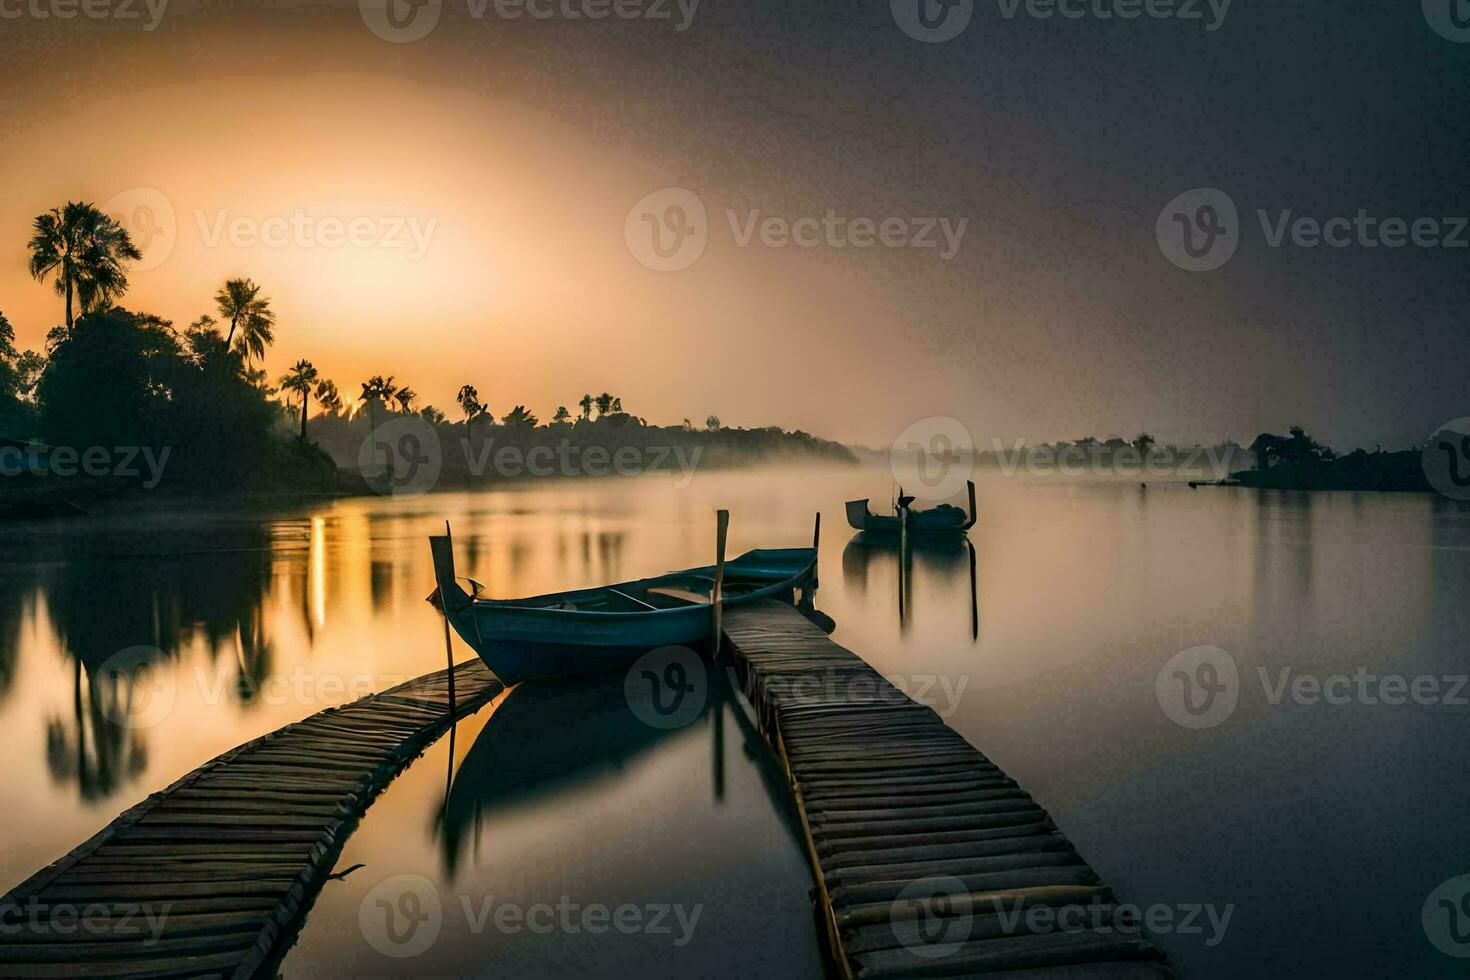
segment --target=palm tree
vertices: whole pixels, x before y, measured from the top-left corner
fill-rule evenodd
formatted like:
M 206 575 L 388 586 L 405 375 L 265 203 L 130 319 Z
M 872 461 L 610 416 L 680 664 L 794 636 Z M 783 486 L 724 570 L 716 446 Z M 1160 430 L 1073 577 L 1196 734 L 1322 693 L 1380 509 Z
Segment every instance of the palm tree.
M 620 397 L 615 397 L 612 402 L 611 407 L 612 414 L 619 414 L 624 411 Z
M 611 411 L 611 407 L 614 401 L 614 396 L 607 392 L 605 392 L 596 397 L 595 402 L 598 412 L 599 418 L 605 417 Z
M 432 425 L 437 426 L 441 425 L 446 421 L 446 417 L 444 413 L 430 404 L 420 410 L 420 416 Z
M 592 408 L 594 401 L 593 397 L 589 392 L 580 399 L 578 403 L 581 409 L 581 417 L 584 419 L 590 419 Z
M 376 375 L 363 382 L 360 400 L 366 403 L 370 420 L 370 428 L 375 428 L 373 409 L 374 401 L 381 401 L 385 403 L 393 397 L 397 390 L 392 376 L 386 376 Z
M 69 202 L 63 207 L 52 209 L 34 218 L 28 266 L 30 274 L 39 282 L 52 274 L 57 295 L 65 298 L 66 329 L 69 334 L 74 324 L 74 294 L 83 312 L 105 309 L 128 288 L 128 280 L 122 264 L 124 260 L 138 261 L 143 257 L 125 230 L 118 222 L 89 203 Z
M 515 429 L 527 429 L 534 428 L 539 422 L 537 416 L 522 405 L 517 405 L 501 419 L 508 428 Z
M 706 418 L 706 425 L 707 429 L 712 431 L 720 428 L 722 423 L 718 416 L 711 414 Z
M 456 400 L 464 413 L 466 422 L 466 438 L 470 436 L 472 421 L 476 416 L 484 413 L 485 409 L 479 399 L 477 390 L 474 386 L 467 384 L 462 386 L 457 395 Z
M 260 295 L 260 286 L 248 278 L 227 280 L 215 297 L 221 317 L 229 319 L 231 324 L 225 340 L 227 348 L 232 344 L 237 328 L 242 332 L 238 349 L 247 361 L 264 356 L 265 348 L 273 342 L 273 326 L 277 319 L 270 307 L 270 300 Z
M 409 414 L 413 401 L 417 399 L 417 394 L 410 388 L 406 386 L 399 389 L 393 394 L 393 398 L 397 401 L 403 414 Z
M 334 382 L 324 379 L 316 385 L 315 395 L 322 413 L 339 414 L 343 407 L 342 399 Z
M 569 422 L 571 418 L 568 408 L 564 405 L 559 405 L 552 419 L 553 424 L 564 424 Z
M 306 440 L 306 423 L 308 408 L 308 402 L 313 386 L 319 379 L 318 371 L 307 359 L 300 359 L 280 381 L 280 390 L 299 394 L 302 400 L 300 434 L 301 439 Z

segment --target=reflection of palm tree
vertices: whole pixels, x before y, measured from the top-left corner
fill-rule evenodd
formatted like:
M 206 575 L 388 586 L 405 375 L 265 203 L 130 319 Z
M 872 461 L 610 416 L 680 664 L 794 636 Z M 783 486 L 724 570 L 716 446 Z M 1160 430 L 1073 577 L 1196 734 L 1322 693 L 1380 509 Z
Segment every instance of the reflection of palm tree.
M 79 659 L 74 662 L 73 710 L 74 732 L 59 715 L 48 719 L 46 726 L 46 750 L 48 767 L 54 778 L 76 782 L 82 799 L 101 799 L 111 795 L 127 780 L 140 774 L 147 766 L 147 753 L 141 730 L 120 722 L 127 718 L 135 682 L 148 683 L 137 673 L 83 669 L 83 662 Z
M 308 408 L 308 402 L 313 386 L 319 379 L 318 370 L 306 359 L 300 359 L 280 381 L 280 386 L 283 391 L 299 394 L 302 400 L 301 413 L 300 436 L 304 441 L 306 437 L 306 423 Z
M 273 326 L 277 318 L 270 308 L 270 300 L 260 295 L 261 287 L 249 279 L 228 279 L 215 297 L 221 316 L 230 320 L 230 328 L 226 336 L 227 348 L 233 343 L 237 328 L 240 332 L 239 345 L 233 348 L 243 355 L 247 363 L 253 358 L 263 358 L 267 346 L 273 342 Z
M 69 334 L 74 324 L 74 294 L 83 312 L 105 309 L 128 288 L 128 280 L 122 265 L 123 260 L 140 260 L 142 256 L 123 226 L 90 203 L 68 202 L 64 207 L 52 209 L 34 218 L 32 239 L 27 243 L 31 253 L 28 265 L 30 274 L 39 281 L 52 274 L 56 293 L 65 298 L 66 326 Z

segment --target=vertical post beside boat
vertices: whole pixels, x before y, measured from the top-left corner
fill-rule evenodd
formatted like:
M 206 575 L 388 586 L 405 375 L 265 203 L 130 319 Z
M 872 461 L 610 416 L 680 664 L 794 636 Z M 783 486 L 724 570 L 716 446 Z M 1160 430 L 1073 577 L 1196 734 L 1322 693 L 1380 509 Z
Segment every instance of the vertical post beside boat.
M 723 591 L 725 568 L 725 557 L 730 513 L 726 510 L 717 510 L 717 521 L 716 559 L 713 585 L 710 594 L 710 602 L 713 610 L 712 619 L 711 650 L 713 655 L 718 655 L 721 642 Z

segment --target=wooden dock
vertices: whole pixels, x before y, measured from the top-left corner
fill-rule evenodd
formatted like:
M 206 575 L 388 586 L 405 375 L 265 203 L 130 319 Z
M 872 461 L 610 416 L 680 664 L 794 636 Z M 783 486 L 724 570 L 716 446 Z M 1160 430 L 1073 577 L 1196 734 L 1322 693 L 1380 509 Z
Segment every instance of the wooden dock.
M 338 708 L 329 709 L 229 751 L 120 815 L 98 834 L 0 898 L 0 976 L 17 978 L 128 977 L 246 977 L 273 975 L 360 817 L 379 792 L 456 719 L 476 710 L 502 689 L 478 660 L 454 668 L 455 703 L 451 711 L 447 669 Z
M 1172 977 L 1161 950 L 1140 936 L 1137 924 L 1031 797 L 928 708 L 906 697 L 859 657 L 837 644 L 792 606 L 771 601 L 725 611 L 723 629 L 742 688 L 758 713 L 761 730 L 786 768 L 801 816 L 831 965 L 845 979 L 994 975 L 1029 980 Z

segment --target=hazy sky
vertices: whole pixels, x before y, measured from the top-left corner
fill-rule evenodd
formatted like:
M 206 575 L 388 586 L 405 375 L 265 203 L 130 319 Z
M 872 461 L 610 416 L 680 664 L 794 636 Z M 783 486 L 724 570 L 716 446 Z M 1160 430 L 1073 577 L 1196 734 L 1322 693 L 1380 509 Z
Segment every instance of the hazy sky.
M 524 402 L 541 414 L 607 388 L 653 422 L 718 414 L 729 424 L 776 424 L 879 445 L 924 416 L 959 417 L 979 442 L 1149 431 L 1163 438 L 1242 438 L 1298 422 L 1336 445 L 1417 443 L 1442 421 L 1470 413 L 1469 252 L 1470 178 L 1470 46 L 1435 32 L 1418 3 L 1333 0 L 1195 6 L 1203 18 L 1102 18 L 1119 0 L 1069 0 L 1073 17 L 1038 18 L 1007 0 L 976 0 L 968 27 L 941 44 L 910 37 L 919 0 L 702 0 L 618 0 L 659 17 L 568 18 L 599 0 L 538 0 L 553 18 L 507 18 L 488 5 L 227 4 L 94 0 L 90 18 L 76 0 L 0 0 L 0 304 L 25 346 L 39 346 L 62 306 L 24 267 L 30 219 L 69 198 L 113 203 L 148 249 L 124 305 L 189 323 L 228 276 L 261 282 L 280 316 L 271 374 L 306 356 L 347 393 L 370 373 L 392 374 L 444 409 L 466 381 L 499 413 Z M 1165 256 L 1155 228 L 1171 199 L 1198 187 L 1222 189 L 1238 209 L 1236 253 L 1215 271 L 1186 272 Z M 1436 235 L 1462 244 L 1368 248 L 1355 228 L 1340 247 L 1269 242 L 1285 209 L 1294 217 L 1436 219 Z M 663 234 L 680 271 L 655 271 L 654 226 Z M 384 40 L 379 31 L 433 29 L 407 44 Z M 796 224 L 787 248 L 771 216 Z M 853 218 L 886 226 L 889 246 Z

